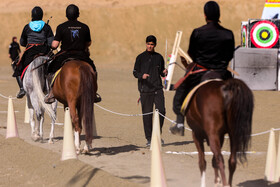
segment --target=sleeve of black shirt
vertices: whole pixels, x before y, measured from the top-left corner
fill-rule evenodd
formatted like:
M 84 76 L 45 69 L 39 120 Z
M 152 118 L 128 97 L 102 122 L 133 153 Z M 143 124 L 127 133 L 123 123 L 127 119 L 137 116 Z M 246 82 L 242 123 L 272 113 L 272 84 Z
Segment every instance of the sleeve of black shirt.
M 189 46 L 188 53 L 193 60 L 196 60 L 194 59 L 195 55 L 195 50 L 196 52 L 195 45 L 195 36 L 196 30 L 193 30 L 193 31 L 190 37 Z
M 51 46 L 52 42 L 54 38 L 53 32 L 50 26 L 49 25 L 45 25 L 47 26 L 46 30 L 47 28 L 47 37 L 46 35 L 47 39 L 47 45 L 50 46 Z
M 140 68 L 141 63 L 140 56 L 137 56 L 136 61 L 134 67 L 133 73 L 134 77 L 140 79 L 138 80 L 142 79 L 143 74 L 140 70 L 141 66 Z
M 228 62 L 229 61 L 233 58 L 235 49 L 235 42 L 233 33 L 231 31 L 232 39 L 230 44 L 231 50 L 230 48 L 231 54 L 229 56 Z
M 28 26 L 27 28 L 28 25 L 26 25 L 23 30 L 21 36 L 20 40 L 20 44 L 24 47 L 26 47 L 27 43 L 27 30 Z
M 19 54 L 21 51 L 19 44 L 17 44 L 17 47 Z
M 62 33 L 61 26 L 62 25 L 58 25 L 56 29 L 56 33 L 54 37 L 54 41 L 55 40 L 60 42 L 62 39 L 62 35 L 61 31 Z
M 11 55 L 12 43 L 9 45 L 9 54 Z
M 91 38 L 90 31 L 89 27 L 86 25 L 86 42 L 91 42 Z
M 163 77 L 167 76 L 165 74 L 164 72 L 163 74 L 163 72 L 165 68 L 164 64 L 164 60 L 161 54 L 160 57 L 160 75 Z

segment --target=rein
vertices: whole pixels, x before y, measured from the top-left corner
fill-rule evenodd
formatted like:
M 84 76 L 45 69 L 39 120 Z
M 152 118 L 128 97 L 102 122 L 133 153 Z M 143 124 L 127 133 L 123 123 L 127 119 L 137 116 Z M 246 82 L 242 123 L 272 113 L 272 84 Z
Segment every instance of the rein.
M 208 70 L 208 69 L 198 64 L 194 63 L 194 65 L 188 70 L 187 71 L 186 75 L 179 80 L 174 86 L 175 91 L 183 82 L 189 75 L 198 73 L 203 72 Z M 197 70 L 192 70 L 196 67 L 201 68 Z
M 54 56 L 50 55 L 50 58 L 46 60 L 41 64 L 38 66 L 33 68 L 31 71 L 35 70 L 41 67 L 42 66 L 44 66 L 44 64 L 53 60 L 58 56 L 59 56 L 65 53 L 67 51 L 64 51 L 55 55 Z M 52 49 L 49 53 L 50 54 L 52 54 L 52 50 L 53 51 Z

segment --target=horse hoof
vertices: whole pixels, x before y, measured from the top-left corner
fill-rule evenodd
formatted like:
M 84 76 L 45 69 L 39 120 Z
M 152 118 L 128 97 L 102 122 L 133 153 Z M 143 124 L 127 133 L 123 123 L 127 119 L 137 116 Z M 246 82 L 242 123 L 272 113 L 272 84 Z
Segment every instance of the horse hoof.
M 81 152 L 81 150 L 79 149 L 78 150 L 77 148 L 76 153 L 78 156 Z
M 222 187 L 224 186 L 220 183 L 215 183 L 215 185 L 213 186 L 218 187 Z
M 33 141 L 37 142 L 41 140 L 41 137 L 38 135 L 33 135 L 32 138 Z
M 54 141 L 51 139 L 49 139 L 48 143 L 50 144 L 54 144 Z
M 84 149 L 83 149 L 81 153 L 84 154 L 88 154 L 90 152 L 88 150 Z

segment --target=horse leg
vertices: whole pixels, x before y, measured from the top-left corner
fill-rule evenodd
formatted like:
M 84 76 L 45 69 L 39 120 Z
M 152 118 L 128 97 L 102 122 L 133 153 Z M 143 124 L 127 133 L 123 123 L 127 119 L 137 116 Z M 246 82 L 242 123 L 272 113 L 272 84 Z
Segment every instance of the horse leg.
M 231 152 L 230 157 L 228 162 L 229 168 L 229 185 L 232 186 L 233 175 L 236 169 L 237 160 L 236 157 L 237 150 L 235 145 L 233 143 L 232 139 L 230 139 L 231 148 Z
M 29 116 L 30 122 L 31 132 L 31 136 L 34 141 L 33 135 L 34 137 L 35 134 L 35 126 L 34 113 L 34 109 L 30 108 L 28 109 L 29 111 Z
M 76 111 L 76 102 L 72 101 L 71 103 L 68 103 L 68 105 L 70 109 L 70 113 L 72 121 L 73 127 L 74 127 L 75 143 L 76 150 L 77 154 L 80 154 L 81 150 L 80 149 L 80 139 L 81 129 L 79 125 L 79 119 L 78 115 Z
M 222 180 L 223 187 L 224 186 L 228 185 L 227 184 L 225 173 L 224 161 L 223 157 L 221 153 L 221 143 L 218 135 L 209 135 L 209 142 L 210 148 L 214 155 L 213 159 L 213 163 L 215 164 L 217 168 L 219 168 Z M 215 178 L 215 183 L 218 182 L 217 179 L 218 178 Z M 218 171 L 215 171 L 215 176 L 216 176 L 216 172 Z M 215 167 L 214 170 L 216 170 Z
M 51 144 L 55 143 L 53 141 L 54 133 L 54 129 L 55 121 L 56 120 L 52 119 L 51 125 L 50 136 L 49 134 L 49 139 L 48 143 Z M 52 103 L 52 108 L 55 113 L 56 116 L 56 114 L 57 102 L 53 102 L 55 103 Z
M 37 120 L 39 123 L 39 127 L 38 125 L 39 129 L 39 141 L 40 139 L 42 143 L 43 139 L 43 130 L 44 116 L 44 112 L 43 111 L 41 113 L 37 114 L 36 113 Z
M 214 179 L 215 186 L 219 186 L 219 185 L 221 182 L 219 175 L 219 171 L 218 173 L 219 169 L 218 171 L 219 168 L 216 162 L 215 156 L 213 156 L 212 161 L 212 166 L 214 169 L 215 178 Z
M 201 174 L 201 187 L 205 187 L 206 185 L 206 178 L 205 174 L 206 168 L 206 164 L 204 150 L 203 139 L 199 138 L 199 136 L 196 136 L 195 133 L 192 133 L 194 142 L 195 142 L 196 147 L 198 151 L 199 161 L 199 166 Z
M 27 101 L 29 113 L 29 121 L 31 129 L 31 138 L 33 141 L 37 141 L 37 138 L 35 137 L 36 131 L 35 126 L 36 124 L 34 118 L 34 109 L 33 109 L 29 95 L 27 95 Z

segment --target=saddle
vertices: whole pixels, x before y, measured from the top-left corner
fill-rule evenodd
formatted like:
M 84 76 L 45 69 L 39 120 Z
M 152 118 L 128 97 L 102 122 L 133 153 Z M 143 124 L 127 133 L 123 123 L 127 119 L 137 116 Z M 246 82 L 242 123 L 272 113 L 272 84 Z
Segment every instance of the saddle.
M 198 89 L 199 88 L 205 84 L 209 82 L 216 81 L 223 81 L 222 79 L 217 78 L 213 79 L 205 80 L 193 88 L 188 94 L 184 100 L 184 101 L 181 107 L 181 113 L 184 115 L 188 107 L 189 103 L 192 98 L 194 94 Z
M 21 80 L 23 80 L 25 73 L 30 64 L 30 62 L 24 69 L 21 74 Z M 40 56 L 44 56 L 47 54 L 42 53 L 38 53 L 40 54 L 35 55 L 32 61 L 31 60 L 31 64 L 34 60 L 35 59 Z M 19 61 L 17 64 L 18 64 L 21 62 Z

